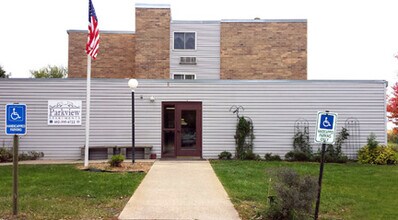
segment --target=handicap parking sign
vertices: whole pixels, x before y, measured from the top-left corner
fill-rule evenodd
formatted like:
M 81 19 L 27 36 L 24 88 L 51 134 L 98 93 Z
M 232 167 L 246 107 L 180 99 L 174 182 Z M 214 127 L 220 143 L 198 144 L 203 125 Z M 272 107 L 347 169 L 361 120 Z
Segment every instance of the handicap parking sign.
M 329 115 L 323 114 L 322 114 L 320 118 L 320 128 L 322 129 L 333 130 L 334 120 L 335 116 L 333 115 L 327 114 Z
M 6 123 L 5 133 L 8 135 L 25 135 L 27 132 L 27 108 L 25 104 L 7 104 L 5 113 Z
M 325 112 L 318 112 L 317 117 L 316 133 L 315 138 L 315 142 L 317 143 L 334 144 L 337 118 L 337 113 Z

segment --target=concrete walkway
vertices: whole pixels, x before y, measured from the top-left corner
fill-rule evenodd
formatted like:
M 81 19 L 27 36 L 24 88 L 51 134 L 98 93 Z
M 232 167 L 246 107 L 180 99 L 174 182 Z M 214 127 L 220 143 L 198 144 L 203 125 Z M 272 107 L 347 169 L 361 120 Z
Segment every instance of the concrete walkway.
M 135 219 L 207 219 L 216 220 L 221 219 L 231 220 L 240 219 L 221 183 L 216 176 L 209 162 L 207 161 L 156 161 L 125 207 L 119 217 L 120 220 Z

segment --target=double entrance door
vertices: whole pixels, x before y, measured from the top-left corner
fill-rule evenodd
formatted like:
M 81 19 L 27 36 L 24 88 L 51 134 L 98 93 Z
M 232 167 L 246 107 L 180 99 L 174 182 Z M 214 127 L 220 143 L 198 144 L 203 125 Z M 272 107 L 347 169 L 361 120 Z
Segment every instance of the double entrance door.
M 162 102 L 162 157 L 176 158 L 177 157 L 202 157 L 202 102 Z

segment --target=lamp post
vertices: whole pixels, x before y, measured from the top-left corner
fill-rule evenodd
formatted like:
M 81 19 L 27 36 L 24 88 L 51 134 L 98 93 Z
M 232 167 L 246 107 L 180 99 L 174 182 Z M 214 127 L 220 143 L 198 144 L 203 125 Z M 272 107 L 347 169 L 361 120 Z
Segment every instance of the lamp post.
M 128 82 L 128 86 L 130 87 L 132 94 L 132 162 L 134 165 L 135 161 L 135 110 L 134 95 L 135 89 L 136 89 L 138 85 L 138 81 L 135 79 L 130 79 Z

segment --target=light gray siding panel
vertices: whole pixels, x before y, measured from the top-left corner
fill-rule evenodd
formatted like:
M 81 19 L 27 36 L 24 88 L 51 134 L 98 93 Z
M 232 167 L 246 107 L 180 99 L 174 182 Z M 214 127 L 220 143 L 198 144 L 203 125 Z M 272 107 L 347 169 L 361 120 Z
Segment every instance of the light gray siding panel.
M 170 68 L 171 78 L 173 73 L 195 73 L 197 79 L 220 79 L 220 22 L 206 23 L 178 23 L 171 23 L 170 42 Z M 181 31 L 192 31 L 196 32 L 196 50 L 192 51 L 173 50 L 173 33 Z M 196 57 L 197 61 L 197 65 L 179 65 L 180 57 Z
M 80 150 L 75 147 L 84 143 L 84 128 L 81 126 L 70 126 L 66 127 L 50 126 L 47 125 L 47 105 L 48 100 L 85 100 L 85 93 L 82 92 L 84 87 L 85 81 L 69 80 L 33 80 L 29 79 L 25 80 L 9 80 L 0 80 L 0 116 L 5 117 L 4 108 L 5 104 L 16 102 L 27 104 L 28 128 L 28 132 L 26 136 L 21 136 L 20 143 L 20 151 L 41 151 L 45 153 L 46 158 L 53 159 L 78 159 L 80 156 Z M 0 138 L 6 146 L 12 147 L 12 136 L 5 136 L 4 127 L 4 120 L 0 120 L 0 126 L 3 130 L 0 134 Z
M 251 118 L 254 123 L 255 140 L 254 145 L 255 153 L 263 155 L 268 152 L 283 155 L 292 148 L 293 126 L 298 117 L 309 121 L 310 137 L 313 142 L 317 110 L 327 110 L 339 113 L 338 130 L 342 127 L 347 118 L 354 117 L 360 121 L 361 145 L 365 145 L 367 135 L 374 131 L 381 143 L 386 143 L 385 96 L 385 84 L 381 81 L 227 81 L 215 80 L 188 82 L 141 80 L 135 96 L 136 110 L 136 145 L 154 145 L 153 152 L 161 156 L 161 101 L 201 101 L 203 110 L 203 158 L 215 158 L 223 150 L 234 152 L 234 136 L 237 117 L 228 110 L 233 105 L 241 105 L 246 109 L 242 114 Z M 28 134 L 21 137 L 21 151 L 43 151 L 48 159 L 80 159 L 80 147 L 84 145 L 85 136 L 85 80 L 57 79 L 50 80 L 20 79 L 0 79 L 0 115 L 4 115 L 4 105 L 13 102 L 27 103 L 28 107 Z M 131 93 L 127 85 L 127 80 L 92 79 L 91 132 L 90 141 L 91 145 L 131 145 Z M 47 126 L 47 100 L 83 100 L 83 122 L 81 126 Z M 4 136 L 4 129 L 0 135 L 0 139 L 5 145 L 12 146 L 12 136 Z M 150 95 L 155 97 L 154 104 L 149 101 Z M 4 120 L 0 120 L 0 127 L 4 128 Z M 315 150 L 320 146 L 313 144 Z

